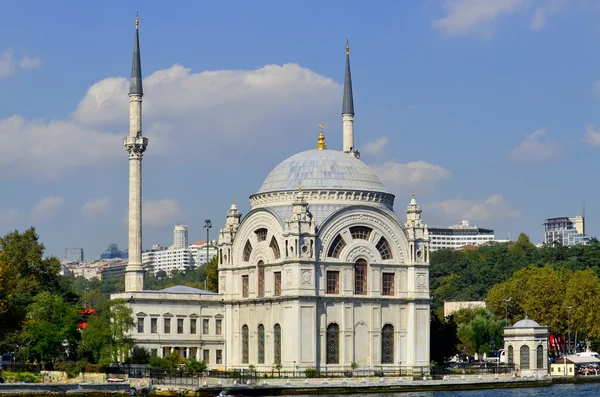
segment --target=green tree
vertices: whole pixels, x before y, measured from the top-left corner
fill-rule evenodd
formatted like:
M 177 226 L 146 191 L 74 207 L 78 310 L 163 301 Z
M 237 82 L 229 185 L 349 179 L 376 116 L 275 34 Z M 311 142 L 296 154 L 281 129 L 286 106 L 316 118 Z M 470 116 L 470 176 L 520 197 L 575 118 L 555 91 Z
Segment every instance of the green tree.
M 508 306 L 508 322 L 513 323 L 527 316 L 540 324 L 549 326 L 554 332 L 563 330 L 565 323 L 563 315 L 563 303 L 565 299 L 565 286 L 562 279 L 570 277 L 570 271 L 559 272 L 548 266 L 539 267 L 532 266 L 515 272 L 510 279 L 491 288 L 485 300 L 488 308 L 499 317 L 504 317 L 506 308 L 505 300 L 511 299 Z
M 82 333 L 82 341 L 80 347 L 80 353 L 85 356 L 92 362 L 97 363 L 103 366 L 107 366 L 113 363 L 124 362 L 129 356 L 134 344 L 129 334 L 135 323 L 134 322 L 131 309 L 125 300 L 112 300 L 99 304 L 102 308 L 98 310 L 97 315 L 92 317 L 87 324 Z
M 472 309 L 473 314 L 471 321 L 459 324 L 457 334 L 460 341 L 462 351 L 468 354 L 472 354 L 476 353 L 480 354 L 487 353 L 500 348 L 502 344 L 504 320 L 496 317 L 493 313 L 486 309 L 480 308 L 476 309 Z
M 45 291 L 36 296 L 32 304 L 28 308 L 27 320 L 25 321 L 21 335 L 21 340 L 23 344 L 23 351 L 19 353 L 32 360 L 40 362 L 50 362 L 65 355 L 65 348 L 72 354 L 79 339 L 77 328 L 79 317 L 76 305 L 65 303 L 61 296 Z M 66 347 L 62 346 L 66 341 Z

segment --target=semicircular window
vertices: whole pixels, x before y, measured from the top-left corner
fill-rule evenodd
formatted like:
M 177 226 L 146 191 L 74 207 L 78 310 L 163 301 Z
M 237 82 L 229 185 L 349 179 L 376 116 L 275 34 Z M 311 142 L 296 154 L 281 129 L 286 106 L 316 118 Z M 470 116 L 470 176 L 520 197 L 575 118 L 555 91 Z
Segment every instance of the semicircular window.
M 345 241 L 341 235 L 338 235 L 334 240 L 332 243 L 328 252 L 328 257 L 339 258 L 340 254 L 342 250 L 346 245 Z
M 243 260 L 244 262 L 248 262 L 253 249 L 252 245 L 248 239 L 244 248 L 243 255 Z
M 260 228 L 256 230 L 255 233 L 257 237 L 257 241 L 259 242 L 266 241 L 268 230 L 265 228 Z
M 367 227 L 361 226 L 359 226 L 349 227 L 351 235 L 353 239 L 359 239 L 368 240 L 371 234 L 372 230 L 372 229 Z
M 376 246 L 376 247 L 380 254 L 382 258 L 382 260 L 386 260 L 393 259 L 391 251 L 391 248 L 387 240 L 383 237 L 381 237 L 379 241 Z

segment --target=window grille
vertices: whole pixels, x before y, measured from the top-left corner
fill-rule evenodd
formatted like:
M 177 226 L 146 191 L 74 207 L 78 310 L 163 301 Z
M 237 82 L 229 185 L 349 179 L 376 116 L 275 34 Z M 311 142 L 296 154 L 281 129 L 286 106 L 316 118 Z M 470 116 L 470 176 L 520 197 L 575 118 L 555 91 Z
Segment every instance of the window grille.
M 355 295 L 363 295 L 367 294 L 367 262 L 363 259 L 359 259 L 355 264 Z
M 394 364 L 394 327 L 390 324 L 386 324 L 382 330 L 382 337 L 381 341 L 382 345 L 382 356 L 381 360 L 382 364 Z
M 332 243 L 330 248 L 328 252 L 328 256 L 331 257 L 335 258 L 339 258 L 341 252 L 346 245 L 345 241 L 341 235 L 338 235 L 334 240 Z
M 333 323 L 327 327 L 326 346 L 327 350 L 326 353 L 326 364 L 339 364 L 339 327 L 337 324 Z
M 242 330 L 242 363 L 246 364 L 249 363 L 249 330 L 247 325 L 243 325 Z
M 393 296 L 395 292 L 394 291 L 394 273 L 383 273 L 382 278 L 382 294 L 385 296 Z
M 255 231 L 255 233 L 257 237 L 257 241 L 259 242 L 266 241 L 268 230 L 265 228 L 260 228 Z
M 258 327 L 258 336 L 257 340 L 258 344 L 258 360 L 257 360 L 259 364 L 264 364 L 265 360 L 265 336 L 264 325 L 260 324 Z
M 249 240 L 248 240 L 244 248 L 243 255 L 243 260 L 244 262 L 248 262 L 250 258 L 253 248 Z
M 281 328 L 280 324 L 275 324 L 274 327 L 274 363 L 277 364 L 281 364 Z
M 330 294 L 339 294 L 339 271 L 327 271 L 327 293 Z
M 376 247 L 380 254 L 383 260 L 386 260 L 393 259 L 391 252 L 391 249 L 388 242 L 385 238 L 382 237 L 377 244 Z
M 270 248 L 272 249 L 275 260 L 280 258 L 280 251 L 278 243 L 274 236 L 272 238 L 270 244 Z
M 353 239 L 359 239 L 368 240 L 372 231 L 372 229 L 367 227 L 361 226 L 353 226 L 355 227 L 350 227 L 350 232 Z

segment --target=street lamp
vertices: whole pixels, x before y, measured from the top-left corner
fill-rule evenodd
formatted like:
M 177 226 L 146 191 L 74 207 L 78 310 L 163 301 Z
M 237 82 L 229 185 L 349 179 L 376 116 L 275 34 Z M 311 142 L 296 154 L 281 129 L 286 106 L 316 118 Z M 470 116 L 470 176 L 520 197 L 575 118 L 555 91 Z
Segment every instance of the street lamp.
M 570 330 L 570 315 L 572 307 L 573 306 L 569 306 L 567 307 L 568 313 L 568 354 L 571 354 L 571 347 Z
M 206 262 L 208 265 L 209 259 L 209 231 L 212 226 L 211 221 L 210 219 L 206 219 L 204 224 L 204 228 L 206 228 L 207 235 L 206 246 L 206 253 L 207 255 Z

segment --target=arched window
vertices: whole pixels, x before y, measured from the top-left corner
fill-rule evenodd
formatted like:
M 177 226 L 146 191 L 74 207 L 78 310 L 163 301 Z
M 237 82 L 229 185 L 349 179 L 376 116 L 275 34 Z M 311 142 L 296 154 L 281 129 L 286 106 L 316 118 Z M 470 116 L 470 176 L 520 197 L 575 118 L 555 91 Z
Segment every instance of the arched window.
M 246 364 L 249 363 L 249 329 L 247 325 L 243 325 L 242 330 L 242 363 Z
M 367 295 L 367 262 L 363 259 L 358 259 L 355 264 L 355 295 Z
M 334 240 L 332 243 L 328 252 L 328 256 L 331 257 L 335 258 L 339 258 L 340 254 L 342 250 L 345 246 L 346 244 L 342 236 L 338 235 Z
M 253 249 L 252 245 L 248 239 L 244 248 L 243 255 L 243 260 L 244 262 L 248 262 Z
M 270 248 L 272 249 L 275 260 L 280 258 L 280 251 L 278 243 L 274 236 L 273 236 L 270 243 Z
M 394 364 L 394 328 L 392 324 L 387 324 L 382 328 L 381 350 L 382 348 L 381 357 L 381 364 Z
M 257 360 L 259 364 L 264 364 L 265 360 L 265 334 L 264 325 L 260 324 L 258 327 L 258 333 L 257 331 L 258 336 L 257 340 L 258 344 L 258 360 Z
M 258 275 L 257 279 L 258 283 L 257 294 L 258 297 L 264 297 L 265 283 L 265 272 L 264 263 L 262 260 L 257 263 L 257 275 Z
M 336 323 L 332 323 L 327 327 L 326 344 L 326 364 L 339 364 L 339 327 Z
M 542 345 L 540 345 L 537 347 L 536 358 L 536 369 L 543 369 L 544 367 L 544 349 Z
M 368 240 L 372 231 L 372 229 L 367 227 L 361 226 L 353 226 L 355 227 L 350 227 L 350 232 L 353 239 L 359 239 Z
M 277 364 L 281 364 L 281 328 L 280 324 L 275 324 L 274 327 L 274 363 Z
M 255 233 L 257 237 L 257 241 L 259 242 L 266 241 L 268 230 L 265 228 L 260 228 L 255 231 Z
M 529 346 L 525 345 L 522 345 L 520 349 L 520 369 L 529 369 L 530 367 L 530 350 Z
M 390 246 L 388 242 L 385 238 L 381 237 L 379 241 L 376 246 L 376 247 L 380 254 L 383 260 L 393 259 Z
M 508 364 L 513 364 L 514 362 L 514 350 L 512 345 L 509 345 L 508 348 L 508 356 L 507 360 Z

